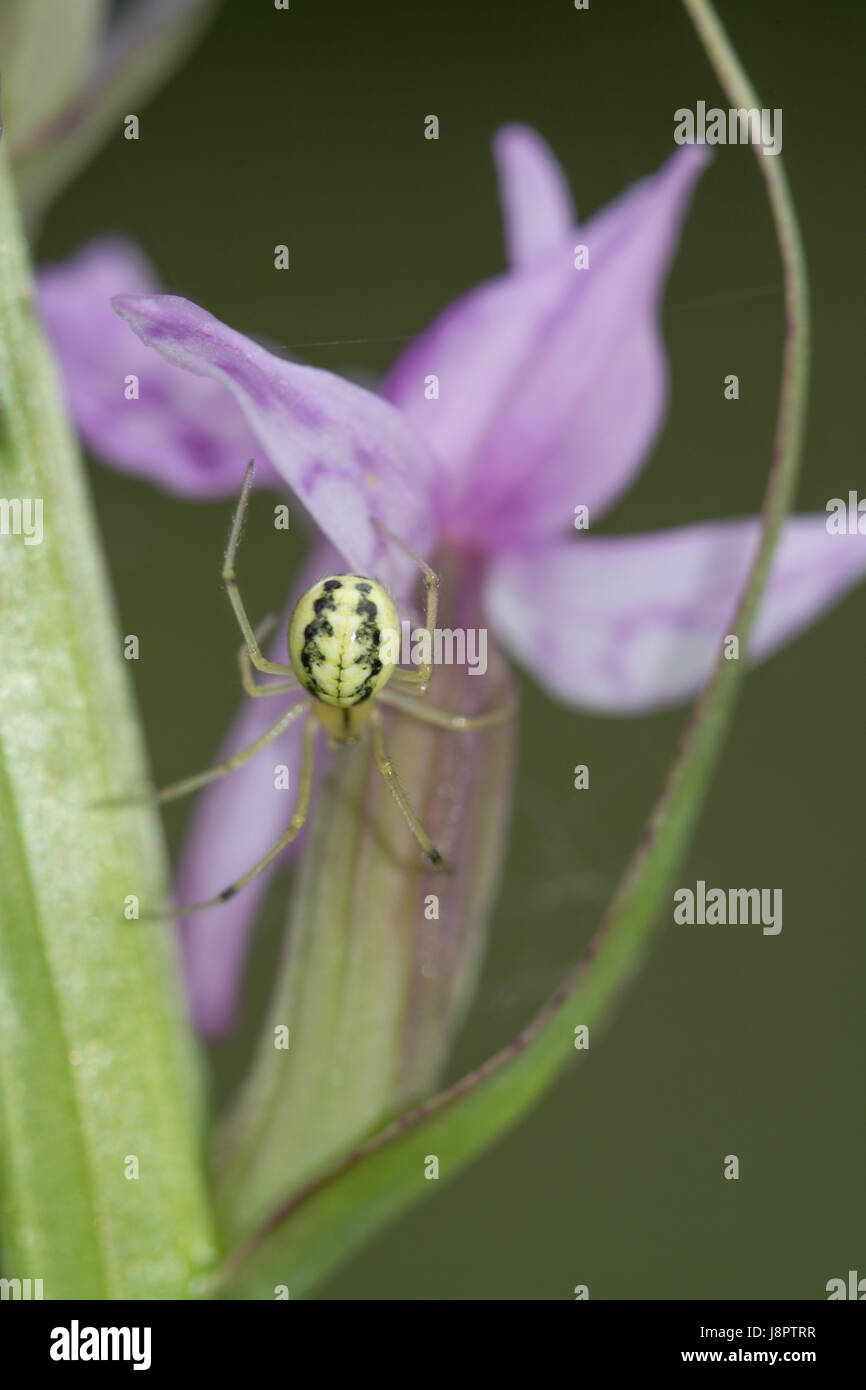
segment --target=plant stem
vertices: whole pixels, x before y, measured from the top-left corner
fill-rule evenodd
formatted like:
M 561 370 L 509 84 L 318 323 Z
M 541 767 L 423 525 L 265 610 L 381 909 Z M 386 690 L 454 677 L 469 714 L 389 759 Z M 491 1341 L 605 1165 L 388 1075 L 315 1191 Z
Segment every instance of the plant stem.
M 195 1293 L 214 1252 L 199 1151 L 197 1077 L 182 1014 L 169 932 L 124 917 L 131 895 L 157 897 L 164 882 L 164 854 L 158 824 L 148 809 L 104 810 L 98 804 L 147 785 L 143 753 L 85 483 L 51 360 L 32 301 L 29 266 L 8 159 L 0 145 L 0 640 L 3 646 L 0 697 L 0 1208 L 5 1277 L 42 1279 L 45 1299 L 181 1298 Z
M 810 335 L 808 277 L 801 234 L 781 155 L 766 156 L 757 144 L 753 147 L 766 187 L 777 236 L 783 272 L 785 304 L 785 338 L 779 406 L 770 475 L 762 512 L 765 523 L 761 546 L 755 565 L 766 572 L 786 510 L 790 507 L 796 483 L 806 415 Z M 701 40 L 720 83 L 735 108 L 760 108 L 760 100 L 709 0 L 682 0 Z M 748 611 L 756 606 L 758 595 L 754 595 Z

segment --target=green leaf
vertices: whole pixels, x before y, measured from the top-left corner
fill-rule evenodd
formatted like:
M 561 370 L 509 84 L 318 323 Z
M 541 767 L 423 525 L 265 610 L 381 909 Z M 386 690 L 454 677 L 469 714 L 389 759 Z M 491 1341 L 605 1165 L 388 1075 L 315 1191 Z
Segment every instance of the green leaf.
M 666 887 L 685 848 L 729 726 L 745 663 L 720 659 L 688 720 L 667 781 L 609 910 L 580 962 L 534 1021 L 513 1043 L 439 1096 L 415 1108 L 287 1198 L 232 1255 L 218 1277 L 217 1287 L 233 1297 L 272 1298 L 275 1284 L 287 1285 L 293 1298 L 306 1292 L 375 1230 L 437 1186 L 423 1175 L 426 1155 L 438 1156 L 440 1178 L 448 1179 L 514 1124 L 541 1096 L 566 1065 L 576 1057 L 572 1039 L 576 1025 L 594 1026 L 635 971 L 647 946 Z M 776 439 L 763 512 L 760 547 L 730 631 L 738 634 L 743 655 L 784 515 L 790 503 L 797 474 L 805 408 L 808 355 L 808 301 L 806 275 L 798 229 L 780 159 L 761 158 L 757 160 L 768 186 L 785 271 L 787 328 Z M 733 107 L 761 105 L 706 0 L 684 0 Z
M 160 897 L 166 871 L 158 823 L 149 810 L 100 810 L 96 804 L 147 784 L 142 748 L 80 463 L 30 294 L 29 272 L 5 153 L 0 145 L 0 648 L 0 1225 L 5 1277 L 43 1279 L 44 1298 L 178 1298 L 195 1294 L 215 1253 L 200 1154 L 201 1103 L 196 1068 L 180 1006 L 178 978 L 169 930 L 125 919 L 127 896 Z

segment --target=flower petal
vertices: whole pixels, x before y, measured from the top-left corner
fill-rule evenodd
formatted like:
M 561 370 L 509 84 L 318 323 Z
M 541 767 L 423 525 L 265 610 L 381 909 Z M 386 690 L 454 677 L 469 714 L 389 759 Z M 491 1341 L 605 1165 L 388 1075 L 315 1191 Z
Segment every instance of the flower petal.
M 295 724 L 249 762 L 207 788 L 198 799 L 183 846 L 176 881 L 176 899 L 179 904 L 207 900 L 252 866 L 277 840 L 292 816 L 300 762 L 300 725 Z M 192 1017 L 197 1029 L 207 1036 L 218 1036 L 230 1030 L 235 1022 L 240 984 L 249 941 L 262 900 L 276 871 L 293 856 L 301 837 L 272 865 L 226 903 L 180 921 L 182 958 Z M 271 699 L 245 699 L 214 761 L 219 761 L 257 738 L 297 696 L 293 694 Z M 330 546 L 318 543 L 301 570 L 269 656 L 275 661 L 287 661 L 286 634 L 290 612 L 301 593 L 323 575 L 339 569 L 338 555 Z M 288 790 L 275 788 L 274 768 L 278 763 L 288 767 Z
M 563 701 L 601 712 L 634 713 L 674 704 L 691 696 L 702 685 L 719 653 L 758 543 L 760 524 L 756 518 L 683 527 L 663 532 L 625 537 L 580 537 L 529 557 L 506 557 L 491 568 L 486 594 L 490 617 L 502 639 L 545 687 Z M 791 517 L 782 534 L 750 644 L 750 657 L 758 661 L 795 636 L 866 573 L 866 535 L 829 535 L 824 514 Z
M 569 235 L 576 222 L 571 195 L 564 173 L 547 145 L 535 131 L 526 125 L 514 123 L 500 128 L 494 137 L 493 150 L 497 168 L 507 256 L 512 266 L 524 266 L 560 245 Z
M 577 504 L 588 505 L 594 520 L 628 484 L 644 460 L 660 423 L 665 405 L 665 360 L 657 322 L 657 300 L 693 185 L 708 156 L 703 148 L 686 146 L 670 158 L 659 173 L 632 188 L 583 227 L 577 240 L 589 248 L 589 269 L 575 269 L 572 245 L 548 254 L 525 268 L 484 284 L 450 306 L 400 358 L 383 388 L 434 448 L 443 469 L 444 525 L 452 539 L 489 550 L 518 547 L 563 532 Z M 438 399 L 427 400 L 423 383 L 431 373 L 439 377 Z
M 173 493 L 196 497 L 218 497 L 238 491 L 247 460 L 255 453 L 258 462 L 256 484 L 273 486 L 278 479 L 228 390 L 213 381 L 183 375 L 146 348 L 111 309 L 111 297 L 123 291 L 148 293 L 159 288 L 155 271 L 135 243 L 116 237 L 90 242 L 67 262 L 41 269 L 37 283 L 38 306 L 59 363 L 71 414 L 89 449 L 105 463 L 127 473 L 143 477 Z M 138 399 L 125 399 L 126 378 L 138 377 Z
M 415 573 L 413 562 L 387 542 L 371 520 L 373 516 L 422 553 L 430 551 L 435 537 L 433 458 L 400 413 L 372 393 L 326 371 L 279 359 L 186 299 L 165 295 L 120 297 L 114 307 L 144 341 L 172 363 L 229 387 L 251 426 L 285 480 L 305 504 L 329 540 L 359 573 L 375 574 L 399 593 Z

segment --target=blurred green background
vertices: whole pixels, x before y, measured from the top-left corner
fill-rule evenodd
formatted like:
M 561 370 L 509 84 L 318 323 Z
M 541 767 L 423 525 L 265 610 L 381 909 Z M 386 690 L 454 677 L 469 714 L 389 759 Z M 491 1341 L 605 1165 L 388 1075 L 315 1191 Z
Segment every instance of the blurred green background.
M 648 964 L 605 1034 L 516 1133 L 362 1252 L 320 1294 L 331 1299 L 568 1299 L 582 1282 L 596 1299 L 824 1298 L 826 1280 L 866 1266 L 863 1210 L 864 876 L 862 844 L 866 593 L 862 589 L 752 676 L 680 884 L 782 886 L 785 929 L 774 939 L 753 928 L 664 927 Z M 424 5 L 293 2 L 290 12 L 230 0 L 193 58 L 142 114 L 139 143 L 117 137 L 52 211 L 37 248 L 41 259 L 60 259 L 93 234 L 115 229 L 140 239 L 171 290 L 193 298 L 236 327 L 286 346 L 334 340 L 396 339 L 298 350 L 313 365 L 376 375 L 444 303 L 504 265 L 489 138 L 508 119 L 534 124 L 564 163 L 583 217 L 661 163 L 672 146 L 673 111 L 702 99 L 725 106 L 679 4 L 597 3 L 578 13 L 569 0 Z M 761 180 L 749 150 L 723 148 L 701 182 L 666 296 L 664 326 L 673 376 L 669 418 L 644 475 L 601 528 L 626 532 L 756 511 L 765 485 L 776 406 L 782 325 L 781 275 Z M 516 810 L 507 868 L 481 990 L 450 1067 L 455 1077 L 511 1037 L 558 982 L 597 924 L 660 784 L 684 712 L 627 720 L 590 717 L 554 704 L 525 676 Z M 858 320 L 864 176 L 860 95 L 865 12 L 860 4 L 727 0 L 719 8 L 767 106 L 784 108 L 784 155 L 803 224 L 814 294 L 815 367 L 800 510 L 816 510 L 866 481 L 854 451 L 864 423 Z M 217 578 L 231 504 L 187 504 L 92 465 L 91 477 L 124 629 L 142 636 L 142 658 L 133 673 L 158 783 L 208 764 L 237 703 L 234 630 Z M 255 524 L 243 574 L 254 613 L 276 607 L 303 552 L 303 536 Z M 270 895 L 249 984 L 246 1037 L 214 1052 L 216 1105 L 238 1078 L 261 1005 L 286 899 L 285 879 Z M 179 806 L 166 817 L 175 850 L 188 812 Z M 572 767 L 590 764 L 591 791 L 572 790 Z M 291 272 L 273 271 L 273 246 L 291 246 Z M 740 401 L 723 400 L 723 377 L 739 374 Z M 740 1156 L 740 1181 L 723 1180 L 723 1157 Z M 440 116 L 440 141 L 423 139 L 425 114 Z

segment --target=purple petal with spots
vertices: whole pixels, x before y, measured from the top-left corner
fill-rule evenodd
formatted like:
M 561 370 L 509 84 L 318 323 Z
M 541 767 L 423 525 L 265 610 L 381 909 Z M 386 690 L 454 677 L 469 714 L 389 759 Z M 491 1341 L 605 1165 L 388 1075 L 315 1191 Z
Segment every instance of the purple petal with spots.
M 492 565 L 486 588 L 488 612 L 500 638 L 551 693 L 567 703 L 602 712 L 633 714 L 677 703 L 697 692 L 718 656 L 759 539 L 758 519 L 703 524 L 630 537 L 580 537 L 523 557 L 506 557 Z M 797 516 L 786 522 L 750 644 L 751 659 L 762 659 L 795 636 L 866 573 L 866 535 L 829 535 L 824 514 Z
M 135 330 L 141 339 L 172 363 L 227 386 L 241 406 L 251 426 L 284 478 L 309 510 L 323 532 L 357 572 L 376 575 L 400 593 L 415 574 L 413 562 L 391 544 L 371 522 L 374 517 L 420 552 L 431 552 L 436 536 L 434 462 L 425 445 L 398 411 L 377 396 L 329 372 L 280 359 L 185 299 L 163 295 L 115 299 L 116 310 Z
M 254 454 L 257 460 L 256 484 L 273 486 L 278 478 L 229 391 L 215 382 L 181 373 L 145 347 L 111 309 L 111 297 L 121 292 L 150 293 L 159 288 L 155 271 L 136 245 L 119 237 L 90 242 L 68 261 L 41 269 L 37 282 L 38 306 L 58 361 L 71 413 L 88 448 L 101 460 L 123 472 L 141 476 L 177 494 L 203 498 L 228 495 L 239 489 L 246 463 Z M 138 377 L 138 400 L 125 398 L 126 377 Z
M 657 323 L 659 296 L 693 186 L 708 157 L 703 149 L 684 146 L 655 175 L 635 186 L 576 233 L 577 242 L 589 247 L 589 269 L 575 269 L 572 244 L 556 249 L 524 268 L 483 285 L 452 305 L 401 357 L 383 388 L 434 448 L 443 472 L 444 528 L 452 540 L 492 551 L 520 548 L 564 531 L 578 502 L 588 505 L 594 520 L 632 480 L 647 456 L 665 407 L 666 362 Z M 430 373 L 439 377 L 439 399 L 426 400 L 423 381 Z
M 570 235 L 576 221 L 571 194 L 562 169 L 541 137 L 530 127 L 515 122 L 499 129 L 494 137 L 493 150 L 497 167 L 507 257 L 514 267 L 524 266 L 562 245 Z
M 278 840 L 293 814 L 300 762 L 300 725 L 294 725 L 252 760 L 206 789 L 198 799 L 184 843 L 177 876 L 176 897 L 179 904 L 209 899 L 246 871 Z M 236 1018 L 240 982 L 250 936 L 263 898 L 276 871 L 292 858 L 303 835 L 271 866 L 226 903 L 181 921 L 181 953 L 191 1012 L 196 1027 L 207 1036 L 219 1036 L 232 1028 Z M 214 761 L 220 760 L 256 739 L 298 696 L 293 693 L 266 699 L 245 699 Z M 304 590 L 325 574 L 340 570 L 339 556 L 330 546 L 319 543 L 301 570 L 269 654 L 272 660 L 287 662 L 286 631 L 292 607 Z M 274 767 L 281 763 L 289 769 L 289 790 L 275 788 Z M 257 676 L 264 683 L 275 678 Z

